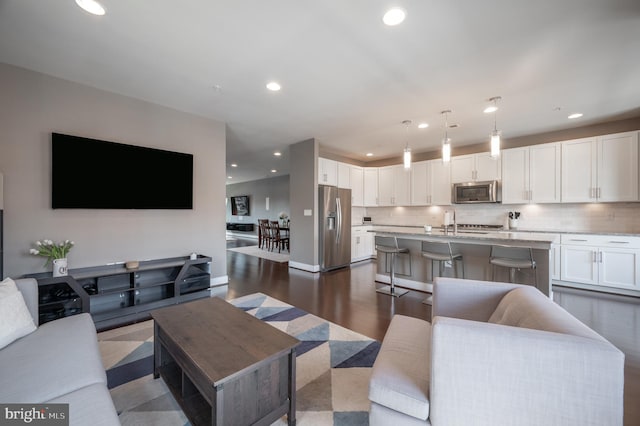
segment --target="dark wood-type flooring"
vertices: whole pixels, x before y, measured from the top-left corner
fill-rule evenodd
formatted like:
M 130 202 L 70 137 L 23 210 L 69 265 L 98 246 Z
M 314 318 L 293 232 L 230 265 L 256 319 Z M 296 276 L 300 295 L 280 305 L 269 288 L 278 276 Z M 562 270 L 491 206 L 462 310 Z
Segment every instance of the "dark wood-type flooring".
M 338 270 L 326 273 L 312 273 L 288 268 L 288 263 L 279 263 L 227 250 L 227 269 L 229 280 L 227 298 L 231 299 L 239 296 L 260 292 L 300 308 L 315 315 L 375 339 L 381 341 L 394 313 L 430 320 L 431 307 L 420 302 L 428 295 L 414 290 L 399 298 L 393 298 L 375 292 L 375 274 L 374 263 L 370 261 L 360 262 Z M 640 298 L 607 295 L 602 293 L 554 287 L 554 298 L 559 304 L 622 350 L 626 354 L 625 377 L 625 426 L 640 426 Z M 228 248 L 257 244 L 255 240 L 238 239 L 226 242 Z

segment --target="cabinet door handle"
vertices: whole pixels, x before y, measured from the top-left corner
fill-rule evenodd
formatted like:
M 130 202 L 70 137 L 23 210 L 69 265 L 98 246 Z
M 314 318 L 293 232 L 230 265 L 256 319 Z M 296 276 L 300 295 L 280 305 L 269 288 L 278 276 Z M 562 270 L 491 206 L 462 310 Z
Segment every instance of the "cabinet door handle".
M 602 263 L 603 261 L 603 259 L 602 252 L 599 252 L 599 263 Z
M 593 263 L 597 263 L 597 255 L 596 251 L 592 251 L 592 253 Z
M 570 239 L 570 241 L 581 242 L 586 242 L 589 240 L 583 239 Z
M 596 195 L 598 199 L 601 198 L 601 189 L 599 186 L 597 189 Z
M 610 241 L 607 243 L 622 244 L 629 244 L 629 242 L 627 241 Z

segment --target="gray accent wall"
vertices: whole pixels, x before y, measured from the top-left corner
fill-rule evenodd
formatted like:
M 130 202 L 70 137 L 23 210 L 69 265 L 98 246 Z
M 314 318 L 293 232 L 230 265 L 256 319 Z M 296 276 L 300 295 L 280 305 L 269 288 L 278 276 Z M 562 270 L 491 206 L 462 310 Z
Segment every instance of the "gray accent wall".
M 318 246 L 317 211 L 318 207 L 317 192 L 317 168 L 318 144 L 314 138 L 290 145 L 290 180 L 291 230 L 290 236 L 291 240 L 291 253 L 289 266 L 312 271 L 319 271 L 318 252 Z M 311 216 L 304 216 L 304 210 L 311 210 Z
M 244 224 L 251 223 L 255 224 L 253 233 L 248 233 L 240 232 L 237 234 L 249 234 L 257 237 L 257 219 L 263 219 L 278 220 L 280 212 L 284 212 L 290 216 L 291 212 L 289 199 L 290 191 L 289 175 L 228 185 L 226 187 L 227 202 L 226 209 L 226 222 L 239 223 Z M 233 216 L 231 213 L 231 206 L 230 197 L 244 195 L 249 196 L 249 216 Z M 269 210 L 266 209 L 266 198 L 269 198 Z
M 15 278 L 24 274 L 45 271 L 43 258 L 27 254 L 34 241 L 46 238 L 58 241 L 67 239 L 74 240 L 76 244 L 68 257 L 70 269 L 124 261 L 152 259 L 187 255 L 193 251 L 212 256 L 212 281 L 226 283 L 225 198 L 225 124 L 139 100 L 0 63 L 0 130 L 0 170 L 4 175 L 4 274 Z M 194 155 L 194 210 L 115 210 L 51 209 L 51 131 L 129 144 L 190 153 Z M 137 192 L 142 188 L 126 187 L 122 191 Z M 90 176 L 77 176 L 78 180 L 92 179 Z M 118 173 L 118 166 L 114 165 L 113 173 Z

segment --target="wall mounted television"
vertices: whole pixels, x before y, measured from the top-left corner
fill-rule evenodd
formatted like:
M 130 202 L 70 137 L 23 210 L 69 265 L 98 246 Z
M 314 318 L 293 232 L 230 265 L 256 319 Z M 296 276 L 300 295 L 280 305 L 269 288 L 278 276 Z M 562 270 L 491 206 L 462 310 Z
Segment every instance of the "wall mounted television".
M 237 216 L 249 216 L 249 196 L 231 196 L 231 205 L 232 215 Z
M 52 209 L 193 209 L 193 154 L 182 153 L 105 141 L 56 133 L 52 133 Z

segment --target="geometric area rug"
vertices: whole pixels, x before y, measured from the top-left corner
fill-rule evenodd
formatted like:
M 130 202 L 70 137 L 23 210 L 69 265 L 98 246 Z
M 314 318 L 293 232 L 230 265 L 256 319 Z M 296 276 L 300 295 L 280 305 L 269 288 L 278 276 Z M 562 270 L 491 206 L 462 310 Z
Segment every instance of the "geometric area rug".
M 296 419 L 299 426 L 334 426 L 368 425 L 368 415 L 370 404 L 368 398 L 368 385 L 372 366 L 380 348 L 379 342 L 313 315 L 262 293 L 254 293 L 228 302 L 302 341 L 297 348 L 296 369 Z M 107 373 L 108 385 L 122 425 L 191 425 L 161 378 L 153 380 L 153 320 L 139 323 L 99 333 L 98 338 L 100 349 Z M 274 425 L 286 425 L 286 416 L 276 421 Z

